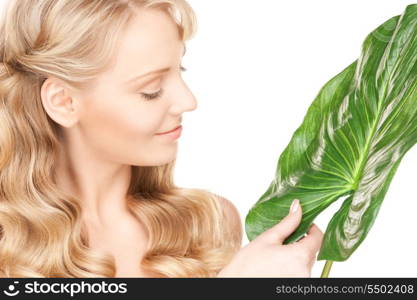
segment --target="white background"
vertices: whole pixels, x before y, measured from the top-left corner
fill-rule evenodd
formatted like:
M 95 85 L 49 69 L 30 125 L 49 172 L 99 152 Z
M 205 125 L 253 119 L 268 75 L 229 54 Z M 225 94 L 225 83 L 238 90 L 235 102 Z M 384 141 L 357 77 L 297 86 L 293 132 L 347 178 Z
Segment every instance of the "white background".
M 184 73 L 184 77 L 198 99 L 199 107 L 194 111 L 184 115 L 184 130 L 180 141 L 176 172 L 177 185 L 204 188 L 228 198 L 238 207 L 243 224 L 247 212 L 266 190 L 274 176 L 278 158 L 303 120 L 308 108 L 322 86 L 359 56 L 361 45 L 366 35 L 392 16 L 402 14 L 406 6 L 414 2 L 397 0 L 335 1 L 216 0 L 212 1 L 188 0 L 197 14 L 199 25 L 198 33 L 188 44 L 183 65 L 189 70 Z M 367 237 L 347 261 L 333 263 L 329 277 L 417 277 L 416 213 L 417 209 L 416 193 L 417 145 L 406 154 L 391 184 L 377 218 Z M 323 212 L 314 221 L 324 232 L 330 219 L 343 203 L 339 200 Z M 312 277 L 320 277 L 325 261 L 316 261 L 312 271 Z M 244 245 L 248 242 L 245 234 Z
M 406 6 L 414 2 L 397 0 L 335 1 L 317 0 L 313 1 L 239 0 L 188 0 L 198 16 L 198 31 L 196 37 L 187 43 L 187 52 L 182 65 L 189 70 L 182 74 L 198 101 L 198 109 L 183 115 L 183 134 L 179 140 L 179 150 L 175 173 L 177 186 L 203 188 L 223 196 L 232 201 L 240 211 L 243 228 L 246 214 L 250 208 L 266 190 L 274 175 L 278 158 L 290 140 L 291 136 L 301 123 L 309 106 L 323 85 L 359 56 L 361 45 L 366 35 L 392 16 L 402 14 Z M 333 262 L 330 277 L 417 277 L 417 244 L 415 235 L 417 203 L 415 194 L 417 162 L 417 147 L 413 147 L 405 156 L 391 184 L 377 218 L 366 239 L 346 262 Z M 324 232 L 331 217 L 343 203 L 339 200 L 317 217 L 314 221 Z M 316 261 L 311 276 L 319 278 L 325 261 Z M 243 245 L 247 244 L 248 240 L 245 233 Z

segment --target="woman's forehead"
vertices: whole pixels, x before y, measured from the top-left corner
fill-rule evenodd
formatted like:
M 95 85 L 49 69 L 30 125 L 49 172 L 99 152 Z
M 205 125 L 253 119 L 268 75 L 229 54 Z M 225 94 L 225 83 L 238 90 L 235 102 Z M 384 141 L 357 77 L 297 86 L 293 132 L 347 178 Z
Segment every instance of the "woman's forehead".
M 185 42 L 180 39 L 179 31 L 177 25 L 168 14 L 158 10 L 152 9 L 145 9 L 136 15 L 122 33 L 119 42 L 115 56 L 116 65 L 111 70 L 111 77 L 116 76 L 121 79 L 121 83 L 125 85 L 132 80 L 132 82 L 149 72 L 160 69 L 172 67 L 185 53 Z
M 120 40 L 119 54 L 122 56 L 138 57 L 140 56 L 147 57 L 151 54 L 157 55 L 156 54 L 165 56 L 178 51 L 178 47 L 183 45 L 183 41 L 180 40 L 178 28 L 170 16 L 165 13 L 152 10 L 150 13 L 146 10 L 135 17 L 123 33 Z M 182 46 L 180 49 L 183 51 Z

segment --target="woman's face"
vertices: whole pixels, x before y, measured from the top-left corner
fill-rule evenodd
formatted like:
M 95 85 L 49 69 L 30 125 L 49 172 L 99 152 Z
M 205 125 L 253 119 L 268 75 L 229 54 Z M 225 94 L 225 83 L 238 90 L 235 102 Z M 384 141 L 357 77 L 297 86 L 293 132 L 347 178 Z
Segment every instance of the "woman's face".
M 162 11 L 146 9 L 139 12 L 138 17 L 134 20 L 123 34 L 117 55 L 115 67 L 99 76 L 94 89 L 82 93 L 79 100 L 80 110 L 78 128 L 85 142 L 103 157 L 114 162 L 132 165 L 145 166 L 153 166 L 165 164 L 175 159 L 177 150 L 177 140 L 165 135 L 155 135 L 170 130 L 181 124 L 183 112 L 195 110 L 197 106 L 196 100 L 181 77 L 181 61 L 185 50 L 185 46 L 179 35 L 176 25 L 170 17 Z M 145 97 L 156 97 L 149 100 Z

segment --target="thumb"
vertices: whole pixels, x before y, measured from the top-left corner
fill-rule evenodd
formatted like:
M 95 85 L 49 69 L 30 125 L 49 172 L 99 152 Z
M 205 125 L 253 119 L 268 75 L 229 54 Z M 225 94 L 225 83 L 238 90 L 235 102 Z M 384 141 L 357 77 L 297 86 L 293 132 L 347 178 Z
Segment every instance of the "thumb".
M 278 242 L 278 243 L 282 244 L 288 236 L 292 234 L 300 224 L 302 216 L 302 209 L 298 199 L 294 199 L 288 213 L 286 217 L 283 218 L 280 222 L 269 229 L 265 233 L 265 234 L 270 242 L 274 243 Z

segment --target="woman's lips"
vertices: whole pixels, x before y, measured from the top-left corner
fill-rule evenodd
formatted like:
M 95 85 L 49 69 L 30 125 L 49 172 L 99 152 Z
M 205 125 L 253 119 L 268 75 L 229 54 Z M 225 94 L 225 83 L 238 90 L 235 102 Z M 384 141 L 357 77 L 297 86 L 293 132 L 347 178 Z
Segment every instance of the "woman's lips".
M 180 127 L 182 126 L 180 125 L 171 130 L 165 132 L 159 133 L 156 134 L 158 135 L 170 133 L 176 130 Z
M 169 131 L 164 133 L 158 133 L 155 135 L 167 137 L 174 140 L 180 137 L 182 131 L 182 127 L 181 125 Z

